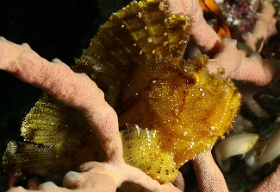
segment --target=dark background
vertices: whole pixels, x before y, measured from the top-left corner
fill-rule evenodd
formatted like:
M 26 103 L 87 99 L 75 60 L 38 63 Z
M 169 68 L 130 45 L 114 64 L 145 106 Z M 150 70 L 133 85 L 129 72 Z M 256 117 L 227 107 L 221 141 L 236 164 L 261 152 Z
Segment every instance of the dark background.
M 23 43 L 27 43 L 40 55 L 48 60 L 52 60 L 53 58 L 57 58 L 70 65 L 74 65 L 74 58 L 78 58 L 82 53 L 82 49 L 87 48 L 90 40 L 96 33 L 100 25 L 106 21 L 112 12 L 117 11 L 125 2 L 120 0 L 26 0 L 0 0 L 0 36 L 4 37 L 8 40 L 19 44 Z M 10 140 L 15 140 L 20 139 L 20 126 L 23 119 L 30 109 L 42 94 L 42 91 L 20 81 L 6 72 L 0 71 L 0 150 L 1 158 L 5 151 L 6 145 Z M 3 172 L 2 163 L 0 166 L 0 192 L 7 190 L 7 174 Z

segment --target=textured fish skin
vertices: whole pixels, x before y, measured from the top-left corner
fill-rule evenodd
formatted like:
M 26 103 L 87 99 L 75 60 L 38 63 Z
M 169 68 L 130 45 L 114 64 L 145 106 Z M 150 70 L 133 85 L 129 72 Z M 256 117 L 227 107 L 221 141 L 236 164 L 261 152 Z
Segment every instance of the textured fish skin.
M 91 77 L 104 92 L 107 101 L 116 111 L 119 117 L 119 125 L 123 140 L 124 158 L 127 163 L 139 168 L 162 183 L 175 181 L 179 168 L 187 161 L 193 158 L 198 154 L 212 148 L 218 138 L 228 131 L 240 105 L 240 95 L 231 81 L 223 78 L 219 75 L 210 75 L 206 68 L 208 56 L 200 55 L 194 60 L 184 59 L 184 53 L 190 37 L 191 19 L 184 15 L 177 14 L 173 15 L 169 13 L 167 3 L 162 0 L 145 0 L 131 3 L 111 16 L 107 22 L 101 26 L 98 33 L 91 41 L 89 46 L 78 60 L 72 70 L 84 73 Z M 102 161 L 106 158 L 84 119 L 78 111 L 63 105 L 48 96 L 44 96 L 35 106 L 27 116 L 21 130 L 26 142 L 30 142 L 32 147 L 25 147 L 24 143 L 11 143 L 3 158 L 4 167 L 7 172 L 16 173 L 20 175 L 46 175 L 52 172 L 41 165 L 46 161 L 54 162 L 50 166 L 56 173 L 59 167 L 65 167 L 60 173 L 75 169 L 81 163 L 93 160 Z M 19 159 L 20 155 L 33 160 L 39 156 L 38 162 L 32 167 L 23 171 L 24 163 Z M 81 152 L 80 158 L 76 159 L 72 156 L 78 151 Z M 39 154 L 32 154 L 32 150 Z

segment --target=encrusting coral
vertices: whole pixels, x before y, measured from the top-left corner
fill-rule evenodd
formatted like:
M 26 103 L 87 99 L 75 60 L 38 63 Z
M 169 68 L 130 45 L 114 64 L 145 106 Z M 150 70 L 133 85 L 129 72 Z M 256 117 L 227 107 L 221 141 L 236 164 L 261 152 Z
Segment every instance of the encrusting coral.
M 63 184 L 65 188 L 58 187 L 52 183 L 45 183 L 40 186 L 40 190 L 45 191 L 69 191 L 74 189 L 77 191 L 90 191 L 94 190 L 105 191 L 113 191 L 125 181 L 129 181 L 137 184 L 151 191 L 181 191 L 170 183 L 162 184 L 150 177 L 140 170 L 125 163 L 122 156 L 122 142 L 118 127 L 118 118 L 116 113 L 110 105 L 105 101 L 103 93 L 89 77 L 84 74 L 74 73 L 70 68 L 60 61 L 56 60 L 49 62 L 42 58 L 37 54 L 27 45 L 17 45 L 2 38 L 0 41 L 0 69 L 13 74 L 21 80 L 38 87 L 44 90 L 60 101 L 81 111 L 90 126 L 98 138 L 102 147 L 108 158 L 106 162 L 89 162 L 80 166 L 80 172 L 70 172 L 65 175 Z M 210 72 L 215 73 L 224 71 L 224 77 L 228 76 L 233 79 L 247 80 L 259 84 L 265 84 L 274 79 L 278 78 L 279 70 L 269 62 L 263 62 L 262 58 L 257 58 L 257 66 L 252 69 L 250 63 L 255 61 L 255 58 L 249 57 L 246 58 L 244 52 L 237 50 L 235 41 L 229 40 L 221 41 L 217 35 L 206 22 L 203 17 L 198 1 L 183 1 L 176 0 L 167 2 L 170 4 L 170 11 L 174 13 L 183 13 L 192 17 L 193 21 L 193 27 L 190 35 L 201 49 L 203 51 L 211 55 L 215 55 L 214 59 L 209 59 L 207 66 Z M 214 161 L 210 152 L 206 152 L 198 155 L 194 160 L 195 169 L 197 173 L 200 187 L 202 191 L 228 191 L 225 181 L 222 174 Z M 273 184 L 272 188 L 279 187 L 278 183 L 275 184 L 276 170 L 275 174 L 268 178 L 265 186 Z M 12 191 L 27 191 L 19 186 L 18 188 L 9 189 Z

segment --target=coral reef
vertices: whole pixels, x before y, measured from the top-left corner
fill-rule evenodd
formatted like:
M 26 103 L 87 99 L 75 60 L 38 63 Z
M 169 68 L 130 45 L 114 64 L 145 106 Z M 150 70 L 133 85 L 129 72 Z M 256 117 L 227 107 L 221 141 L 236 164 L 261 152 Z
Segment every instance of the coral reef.
M 220 75 L 210 75 L 206 69 L 207 57 L 200 55 L 194 60 L 184 60 L 183 55 L 189 39 L 189 32 L 191 28 L 190 18 L 180 15 L 170 15 L 164 1 L 140 1 L 139 3 L 133 2 L 116 13 L 102 26 L 97 34 L 92 40 L 89 47 L 77 61 L 77 65 L 73 67 L 75 71 L 87 74 L 104 91 L 106 100 L 117 112 L 123 143 L 124 158 L 127 163 L 142 170 L 150 176 L 162 183 L 167 183 L 175 180 L 179 169 L 184 163 L 204 151 L 210 150 L 217 139 L 227 132 L 239 108 L 240 94 L 229 79 L 224 80 Z M 75 170 L 77 166 L 89 161 L 102 161 L 102 151 L 98 150 L 99 145 L 90 140 L 96 140 L 90 133 L 91 128 L 78 112 L 60 104 L 47 96 L 45 96 L 37 102 L 24 121 L 21 128 L 21 134 L 24 138 L 24 142 L 10 142 L 3 157 L 3 165 L 5 170 L 12 174 L 22 176 L 35 175 L 44 176 L 54 173 L 66 174 L 66 170 Z M 78 155 L 72 158 L 72 152 Z M 27 161 L 30 166 L 26 166 Z
M 90 162 L 80 166 L 80 172 L 70 172 L 66 174 L 63 184 L 65 188 L 58 187 L 52 183 L 44 183 L 38 188 L 43 191 L 66 191 L 74 189 L 77 191 L 90 191 L 94 190 L 113 191 L 125 181 L 129 181 L 137 184 L 151 191 L 180 191 L 170 183 L 162 185 L 138 169 L 128 165 L 123 160 L 122 155 L 121 138 L 118 131 L 118 123 L 117 116 L 113 109 L 105 102 L 103 93 L 98 88 L 86 75 L 75 73 L 68 67 L 60 61 L 55 60 L 51 63 L 42 58 L 26 45 L 17 45 L 1 38 L 0 43 L 1 50 L 0 53 L 0 69 L 10 72 L 20 79 L 44 90 L 65 104 L 69 105 L 78 109 L 82 112 L 91 127 L 93 127 L 92 131 L 97 134 L 101 145 L 108 157 L 107 162 L 102 163 L 94 162 Z M 260 57 L 253 57 L 248 49 L 239 51 L 236 47 L 236 41 L 226 39 L 222 41 L 215 32 L 206 22 L 203 17 L 201 9 L 196 1 L 178 1 L 169 1 L 172 13 L 184 13 L 192 16 L 193 22 L 193 28 L 191 32 L 191 36 L 202 51 L 211 55 L 215 55 L 213 59 L 209 59 L 207 66 L 208 70 L 213 73 L 223 73 L 223 77 L 229 77 L 233 79 L 250 81 L 258 85 L 268 84 L 271 80 L 279 78 L 279 71 L 276 63 L 269 61 L 265 61 Z M 198 155 L 194 160 L 195 170 L 197 174 L 201 191 L 228 191 L 226 183 L 210 152 L 206 152 Z M 277 170 L 254 190 L 256 191 L 267 190 L 279 190 L 279 182 L 276 182 L 279 174 Z M 271 26 L 274 22 L 271 15 L 267 18 L 259 17 L 259 20 L 265 19 L 269 25 L 262 25 L 263 32 L 264 37 L 263 42 L 272 34 Z M 20 187 L 9 190 L 12 191 L 27 191 Z M 256 43 L 252 43 L 254 51 L 259 49 Z M 263 11 L 271 5 L 266 3 L 262 10 Z M 99 186 L 107 186 L 100 190 Z M 69 80 L 65 81 L 66 76 Z M 36 74 L 43 74 L 39 76 Z

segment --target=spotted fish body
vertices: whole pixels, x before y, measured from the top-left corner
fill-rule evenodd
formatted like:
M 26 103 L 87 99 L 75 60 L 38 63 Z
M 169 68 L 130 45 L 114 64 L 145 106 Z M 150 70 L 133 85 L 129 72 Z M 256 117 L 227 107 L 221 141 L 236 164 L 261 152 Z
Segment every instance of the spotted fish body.
M 26 116 L 21 128 L 21 134 L 24 138 L 24 141 L 19 142 L 11 141 L 8 143 L 6 151 L 2 158 L 3 166 L 6 172 L 14 174 L 16 176 L 23 177 L 46 176 L 57 175 L 62 177 L 67 172 L 70 170 L 76 170 L 83 163 L 93 160 L 100 161 L 104 161 L 106 157 L 95 136 L 92 132 L 90 127 L 80 111 L 64 105 L 60 103 L 53 98 L 46 94 L 40 99 Z
M 220 75 L 210 75 L 206 68 L 207 56 L 202 55 L 193 60 L 185 60 L 183 56 L 190 36 L 191 18 L 178 14 L 169 14 L 167 2 L 160 0 L 143 0 L 138 2 L 133 2 L 116 13 L 101 27 L 97 35 L 92 39 L 88 49 L 84 50 L 83 55 L 76 61 L 77 65 L 72 68 L 77 72 L 83 72 L 89 75 L 105 93 L 106 99 L 110 105 L 114 107 L 118 115 L 121 135 L 123 140 L 124 158 L 126 162 L 141 169 L 155 179 L 163 183 L 174 181 L 179 169 L 184 163 L 203 151 L 210 150 L 217 139 L 227 132 L 238 110 L 240 101 L 240 95 L 231 81 L 222 79 Z M 55 122 L 51 127 L 60 131 L 73 131 L 62 124 L 71 125 L 73 120 L 66 117 L 76 112 L 67 111 L 62 115 L 60 111 L 67 106 L 58 105 L 50 109 L 47 117 L 43 115 L 33 117 L 46 119 L 50 122 L 57 118 L 64 124 Z M 33 133 L 32 137 L 24 136 L 27 141 L 36 143 L 33 135 L 41 132 L 46 135 L 46 130 L 40 131 L 41 123 L 31 122 L 23 124 L 22 130 L 28 128 Z M 81 149 L 78 141 L 83 138 L 79 135 L 70 139 L 66 138 L 67 134 L 60 136 L 47 136 L 51 140 L 67 140 L 67 145 L 75 149 Z M 16 153 L 8 157 L 7 150 L 4 163 L 4 167 L 10 164 L 12 158 L 16 163 Z M 51 151 L 57 151 L 62 145 L 53 144 Z M 95 146 L 90 144 L 85 144 L 94 150 Z M 28 150 L 23 150 L 18 152 L 24 154 Z M 62 154 L 62 158 L 71 158 Z M 49 102 L 44 97 L 42 102 Z M 93 155 L 85 159 L 91 158 L 96 159 Z M 29 115 L 32 120 L 33 111 Z M 101 154 L 98 160 L 103 160 Z M 11 167 L 7 171 L 13 172 Z
M 200 56 L 195 60 L 184 60 L 183 55 L 189 39 L 191 24 L 190 18 L 186 16 L 169 14 L 168 7 L 163 0 L 146 1 L 134 2 L 113 15 L 108 22 L 101 27 L 99 32 L 81 58 L 77 62 L 76 70 L 89 74 L 105 92 L 107 99 L 116 110 L 119 117 L 120 128 L 123 136 L 124 156 L 126 162 L 143 170 L 154 178 L 164 182 L 174 181 L 178 172 L 178 168 L 188 160 L 203 151 L 211 149 L 218 137 L 222 136 L 228 129 L 239 107 L 240 96 L 230 80 L 223 80 L 219 75 L 213 76 L 208 73 L 205 67 L 207 60 L 207 56 Z M 95 50 L 108 50 L 101 53 Z M 115 47 L 120 47 L 116 51 Z

